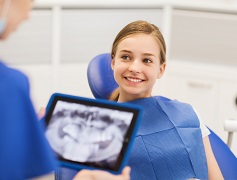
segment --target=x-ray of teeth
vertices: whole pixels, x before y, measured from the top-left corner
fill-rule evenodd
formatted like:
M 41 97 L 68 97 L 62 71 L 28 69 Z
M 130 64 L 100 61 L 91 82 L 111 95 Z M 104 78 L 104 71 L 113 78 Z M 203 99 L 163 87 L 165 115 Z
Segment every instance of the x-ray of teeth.
M 58 101 L 55 108 L 51 119 L 46 131 L 46 135 L 49 140 L 49 142 L 55 152 L 59 155 L 66 159 L 73 160 L 71 161 L 87 162 L 104 163 L 113 164 L 121 150 L 124 140 L 125 133 L 127 132 L 128 127 L 131 122 L 133 117 L 133 113 L 105 108 L 95 107 L 73 103 Z

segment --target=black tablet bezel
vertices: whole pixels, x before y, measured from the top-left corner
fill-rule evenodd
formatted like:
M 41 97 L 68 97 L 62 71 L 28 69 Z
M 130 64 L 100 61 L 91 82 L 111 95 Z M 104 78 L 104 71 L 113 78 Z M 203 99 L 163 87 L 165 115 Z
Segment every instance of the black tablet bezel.
M 124 139 L 124 142 L 116 163 L 113 167 L 102 167 L 98 165 L 91 163 L 85 163 L 72 161 L 64 158 L 58 155 L 57 156 L 61 164 L 61 165 L 77 169 L 81 169 L 85 168 L 90 169 L 100 169 L 104 170 L 109 171 L 116 174 L 121 172 L 122 169 L 127 161 L 130 150 L 139 124 L 140 123 L 141 109 L 139 106 L 131 104 L 125 103 L 118 103 L 111 101 L 99 99 L 94 99 L 82 97 L 63 94 L 57 93 L 56 93 L 52 95 L 48 104 L 45 119 L 45 125 L 47 130 L 47 125 L 48 125 L 52 115 L 57 102 L 62 101 L 71 103 L 75 103 L 82 104 L 87 106 L 91 106 L 111 109 L 112 110 L 116 110 L 128 112 L 132 112 L 133 113 L 133 117 Z

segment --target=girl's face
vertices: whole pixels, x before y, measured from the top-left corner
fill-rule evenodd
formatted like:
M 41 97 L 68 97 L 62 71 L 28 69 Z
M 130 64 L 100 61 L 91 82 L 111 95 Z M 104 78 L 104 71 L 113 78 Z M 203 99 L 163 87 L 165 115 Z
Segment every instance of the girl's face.
M 11 32 L 15 31 L 20 24 L 25 20 L 28 18 L 30 10 L 31 10 L 32 4 L 32 0 L 11 0 L 10 3 L 10 7 L 9 7 L 6 19 L 7 20 L 6 24 L 6 28 L 4 32 L 0 37 L 0 39 L 4 39 L 8 37 Z
M 164 72 L 166 64 L 164 62 L 161 66 L 160 61 L 160 49 L 159 45 L 156 40 L 152 35 L 140 34 L 136 34 L 138 35 L 133 35 L 128 37 L 123 40 L 118 44 L 116 53 L 114 58 L 113 58 L 111 66 L 114 71 L 114 75 L 115 79 L 119 86 L 119 90 L 120 94 L 118 101 L 122 102 L 134 100 L 139 98 L 143 98 L 150 97 L 152 90 L 153 86 L 158 78 L 162 76 Z

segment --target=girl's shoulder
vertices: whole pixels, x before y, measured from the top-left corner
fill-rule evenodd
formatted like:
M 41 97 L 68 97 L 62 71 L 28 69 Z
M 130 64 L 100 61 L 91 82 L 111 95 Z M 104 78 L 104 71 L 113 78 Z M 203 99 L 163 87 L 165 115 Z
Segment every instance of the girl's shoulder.
M 153 98 L 158 99 L 156 100 L 167 101 L 172 101 L 172 99 L 162 96 L 153 96 Z

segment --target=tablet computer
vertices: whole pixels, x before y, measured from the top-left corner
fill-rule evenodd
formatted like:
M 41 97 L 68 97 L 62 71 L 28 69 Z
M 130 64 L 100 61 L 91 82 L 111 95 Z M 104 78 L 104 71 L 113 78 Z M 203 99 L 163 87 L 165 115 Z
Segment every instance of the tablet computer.
M 127 103 L 119 103 L 111 101 L 99 99 L 93 99 L 57 93 L 54 93 L 51 97 L 47 106 L 44 120 L 45 126 L 45 134 L 51 147 L 55 153 L 61 165 L 66 167 L 78 169 L 99 169 L 108 171 L 115 174 L 121 173 L 121 171 L 126 164 L 133 141 L 140 122 L 142 109 L 139 106 Z

